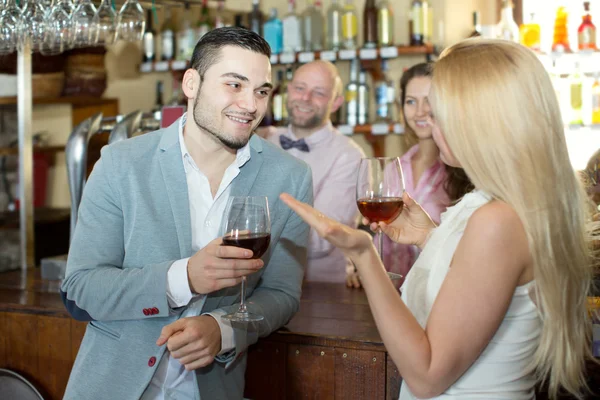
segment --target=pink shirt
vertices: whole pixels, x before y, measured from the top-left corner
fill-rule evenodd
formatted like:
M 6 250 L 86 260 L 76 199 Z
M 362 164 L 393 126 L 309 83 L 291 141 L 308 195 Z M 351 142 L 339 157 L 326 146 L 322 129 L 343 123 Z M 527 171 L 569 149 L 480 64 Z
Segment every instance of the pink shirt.
M 361 158 L 365 157 L 364 153 L 360 147 L 333 127 L 329 121 L 323 128 L 304 139 L 309 147 L 309 153 L 293 148 L 287 150 L 288 153 L 304 161 L 311 167 L 313 180 L 314 200 L 314 207 L 325 215 L 353 227 L 357 226 L 359 213 L 356 203 L 356 177 Z M 341 251 L 325 240 L 320 238 L 316 232 L 311 230 L 309 239 L 308 258 L 308 263 L 304 278 L 309 281 L 345 282 L 347 261 Z M 285 128 L 270 128 L 265 138 L 280 147 L 279 135 L 284 135 L 293 140 L 297 140 L 289 127 Z
M 452 203 L 445 189 L 445 183 L 447 176 L 445 166 L 441 161 L 439 161 L 423 173 L 417 183 L 413 182 L 413 173 L 411 159 L 418 150 L 418 144 L 408 150 L 401 158 L 401 162 L 406 192 L 419 203 L 437 224 L 440 220 L 440 215 Z M 384 236 L 383 245 L 384 263 L 386 270 L 406 276 L 415 261 L 418 254 L 417 248 L 414 246 L 399 244 L 394 242 L 386 236 Z

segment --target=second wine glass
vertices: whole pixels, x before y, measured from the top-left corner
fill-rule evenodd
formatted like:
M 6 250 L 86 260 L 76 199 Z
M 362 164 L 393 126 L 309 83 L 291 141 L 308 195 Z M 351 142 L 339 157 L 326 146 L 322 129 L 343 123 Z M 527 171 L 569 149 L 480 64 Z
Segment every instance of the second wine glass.
M 399 216 L 403 209 L 404 204 L 402 198 L 405 188 L 403 175 L 400 158 L 396 157 L 376 157 L 374 158 L 363 158 L 360 164 L 357 179 L 356 191 L 357 205 L 361 214 L 371 222 L 383 222 L 388 223 L 393 221 Z M 378 248 L 380 256 L 383 261 L 383 232 L 380 231 L 378 237 Z M 391 279 L 399 279 L 403 276 L 393 273 L 387 272 Z
M 262 257 L 269 247 L 271 226 L 270 221 L 270 216 L 267 197 L 230 197 L 226 210 L 222 225 L 223 241 L 223 245 L 239 247 L 253 251 L 252 259 L 256 259 Z M 246 276 L 243 276 L 241 286 L 241 299 L 239 309 L 235 312 L 222 316 L 224 319 L 237 322 L 249 322 L 262 321 L 264 317 L 255 313 L 250 313 L 247 308 L 245 300 L 246 294 Z

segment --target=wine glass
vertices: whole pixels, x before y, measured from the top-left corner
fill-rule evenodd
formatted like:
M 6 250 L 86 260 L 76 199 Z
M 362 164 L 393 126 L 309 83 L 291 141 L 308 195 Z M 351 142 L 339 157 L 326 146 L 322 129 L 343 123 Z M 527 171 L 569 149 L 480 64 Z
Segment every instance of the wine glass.
M 0 12 L 0 54 L 10 54 L 16 50 L 18 42 L 18 31 L 17 29 L 19 24 L 21 12 L 17 6 L 15 0 L 10 0 L 3 2 L 3 6 Z
M 374 158 L 362 158 L 360 164 L 357 179 L 356 191 L 357 205 L 361 214 L 371 222 L 383 222 L 388 223 L 393 221 L 399 216 L 403 209 L 403 204 L 402 196 L 404 192 L 404 181 L 400 159 L 397 157 L 376 157 Z M 378 248 L 380 256 L 383 261 L 383 232 L 380 231 L 378 237 Z M 392 279 L 399 279 L 403 276 L 388 271 L 388 276 Z
M 73 10 L 73 6 L 70 0 L 58 0 L 55 5 L 48 10 L 45 19 L 45 27 L 44 40 L 40 49 L 41 54 L 46 55 L 54 55 L 59 54 L 66 50 L 68 50 L 72 42 L 72 23 L 71 18 Z
M 93 21 L 97 28 L 97 44 L 102 45 L 111 45 L 115 42 L 117 34 L 117 15 L 112 6 L 110 0 L 102 0 L 95 14 Z
M 73 31 L 72 38 L 72 48 L 92 46 L 96 44 L 97 36 L 97 27 L 94 23 L 94 17 L 96 13 L 96 8 L 90 0 L 80 0 L 72 14 L 72 27 Z
M 230 197 L 226 210 L 222 224 L 223 240 L 223 245 L 239 247 L 253 251 L 252 259 L 258 259 L 265 253 L 269 246 L 270 242 L 270 217 L 267 197 Z M 252 322 L 264 320 L 264 316 L 248 312 L 245 301 L 246 293 L 246 276 L 243 276 L 241 286 L 241 300 L 239 308 L 236 312 L 222 316 L 222 318 L 230 321 L 241 322 Z
M 26 42 L 29 42 L 31 51 L 38 51 L 41 47 L 44 40 L 46 10 L 44 8 L 42 3 L 32 0 L 28 0 L 23 7 L 20 16 L 17 28 L 19 38 L 17 45 L 19 49 L 24 49 Z
M 146 19 L 143 9 L 137 0 L 127 0 L 120 10 L 118 17 L 118 32 L 117 36 L 119 40 L 123 40 L 133 42 L 138 42 L 142 40 L 145 28 Z

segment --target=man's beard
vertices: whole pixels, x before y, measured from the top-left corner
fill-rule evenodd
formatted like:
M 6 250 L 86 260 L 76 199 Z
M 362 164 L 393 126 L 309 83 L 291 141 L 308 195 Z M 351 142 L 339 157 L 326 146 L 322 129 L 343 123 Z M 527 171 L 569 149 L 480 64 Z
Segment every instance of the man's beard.
M 319 127 L 323 124 L 324 114 L 315 113 L 312 117 L 302 122 L 299 121 L 295 118 L 294 113 L 293 104 L 287 106 L 288 110 L 288 114 L 290 117 L 290 121 L 291 125 L 299 128 L 306 129 L 313 129 Z
M 214 127 L 210 126 L 210 119 L 203 118 L 200 111 L 198 106 L 200 95 L 195 98 L 193 108 L 193 117 L 196 124 L 199 128 L 211 134 L 213 138 L 217 140 L 225 146 L 233 150 L 238 150 L 244 147 L 248 142 L 254 133 L 252 131 L 247 138 L 236 138 L 228 137 L 222 133 L 217 132 Z

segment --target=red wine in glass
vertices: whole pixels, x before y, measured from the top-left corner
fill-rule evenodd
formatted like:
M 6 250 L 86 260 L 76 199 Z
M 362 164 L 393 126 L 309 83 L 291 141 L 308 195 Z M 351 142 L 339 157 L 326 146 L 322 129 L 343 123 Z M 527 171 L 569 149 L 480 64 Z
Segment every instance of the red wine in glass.
M 362 198 L 357 201 L 358 208 L 361 214 L 372 222 L 390 222 L 396 219 L 401 214 L 403 207 L 403 201 L 401 197 L 378 197 L 374 198 Z
M 223 245 L 238 247 L 250 250 L 253 252 L 252 260 L 262 257 L 268 248 L 270 243 L 270 233 L 250 233 L 246 234 L 240 234 L 236 236 L 230 235 L 223 236 Z

